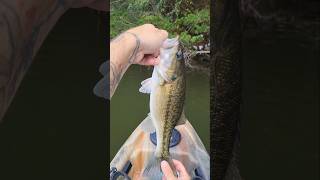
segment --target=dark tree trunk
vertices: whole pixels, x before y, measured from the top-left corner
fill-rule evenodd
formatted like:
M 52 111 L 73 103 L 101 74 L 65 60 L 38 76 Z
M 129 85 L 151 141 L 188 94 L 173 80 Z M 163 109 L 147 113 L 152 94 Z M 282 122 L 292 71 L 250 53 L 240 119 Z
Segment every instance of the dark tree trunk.
M 235 152 L 239 136 L 240 110 L 241 96 L 241 78 L 240 74 L 241 44 L 241 31 L 239 9 L 239 0 L 213 0 L 211 6 L 211 49 L 212 57 L 210 68 L 211 72 L 211 76 L 210 80 L 211 84 L 210 94 L 211 98 L 210 100 L 211 138 L 211 161 L 211 179 L 216 180 L 222 180 L 226 178 L 226 174 L 232 163 L 236 165 L 237 164 Z

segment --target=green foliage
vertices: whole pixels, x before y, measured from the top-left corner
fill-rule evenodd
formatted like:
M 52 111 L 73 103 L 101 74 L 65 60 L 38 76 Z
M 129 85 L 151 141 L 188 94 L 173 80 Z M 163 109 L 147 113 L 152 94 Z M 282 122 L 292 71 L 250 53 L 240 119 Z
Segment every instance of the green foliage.
M 159 28 L 164 29 L 171 33 L 172 36 L 174 34 L 172 34 L 175 30 L 175 25 L 171 22 L 169 18 L 161 15 L 144 15 L 140 18 L 139 23 L 139 24 L 143 24 L 150 23 L 154 25 Z
M 131 0 L 128 6 L 128 9 L 132 11 L 143 11 L 147 9 L 149 4 L 149 0 Z
M 112 9 L 111 10 L 111 37 L 114 37 L 118 34 L 132 27 L 148 23 L 154 24 L 156 27 L 167 30 L 169 33 L 170 38 L 179 34 L 181 40 L 185 46 L 189 46 L 207 41 L 209 36 L 209 20 L 210 20 L 208 8 L 196 9 L 192 10 L 192 0 L 171 0 L 173 1 L 165 0 L 155 1 L 149 0 L 129 0 L 129 4 L 123 3 L 119 3 L 115 5 L 111 2 Z

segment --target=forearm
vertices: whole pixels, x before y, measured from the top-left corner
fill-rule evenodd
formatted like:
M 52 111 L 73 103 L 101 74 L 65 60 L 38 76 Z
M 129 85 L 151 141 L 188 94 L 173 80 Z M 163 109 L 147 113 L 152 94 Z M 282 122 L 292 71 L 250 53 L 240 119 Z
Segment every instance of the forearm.
M 62 3 L 62 0 L 34 0 L 24 1 L 4 0 L 0 0 L 0 121 L 13 98 L 14 95 L 24 75 L 31 63 L 33 58 L 50 30 L 59 18 L 67 9 L 66 5 Z
M 133 60 L 135 59 L 138 52 L 140 43 L 136 36 L 133 34 L 125 32 L 121 34 L 113 40 L 111 41 L 110 48 L 110 97 L 112 97 L 123 75 L 130 65 Z

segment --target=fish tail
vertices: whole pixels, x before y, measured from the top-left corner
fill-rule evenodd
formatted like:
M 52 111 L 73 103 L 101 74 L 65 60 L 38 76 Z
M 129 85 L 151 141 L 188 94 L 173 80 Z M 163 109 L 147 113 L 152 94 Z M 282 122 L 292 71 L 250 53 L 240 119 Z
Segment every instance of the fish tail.
M 152 157 L 149 161 L 145 167 L 145 168 L 142 175 L 143 175 L 143 179 L 162 180 L 161 162 L 161 158 L 156 157 Z
M 178 176 L 177 171 L 173 162 L 172 158 L 170 157 L 167 159 L 166 160 L 168 163 L 173 173 L 176 177 Z
M 166 160 L 169 164 L 172 170 L 173 173 L 174 171 L 175 176 L 177 176 L 177 172 L 173 162 L 171 158 L 162 158 L 154 157 L 150 159 L 145 168 L 143 172 L 143 179 L 161 180 L 163 175 L 161 168 L 161 161 Z

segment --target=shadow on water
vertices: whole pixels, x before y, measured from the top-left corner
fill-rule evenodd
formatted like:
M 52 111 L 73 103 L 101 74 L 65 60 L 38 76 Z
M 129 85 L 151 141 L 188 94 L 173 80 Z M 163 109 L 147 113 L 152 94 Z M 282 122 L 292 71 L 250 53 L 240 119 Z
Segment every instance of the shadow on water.
M 149 112 L 149 95 L 143 94 L 138 91 L 139 90 L 141 81 L 150 77 L 152 72 L 152 68 L 149 68 L 133 65 L 128 70 L 121 81 L 111 101 L 111 120 L 110 159 L 112 159 L 125 141 L 133 131 L 147 115 Z M 195 72 L 189 72 L 187 75 L 187 83 L 186 106 L 185 110 L 187 117 L 197 132 L 209 152 L 209 149 L 209 96 L 209 77 L 203 74 Z

